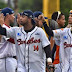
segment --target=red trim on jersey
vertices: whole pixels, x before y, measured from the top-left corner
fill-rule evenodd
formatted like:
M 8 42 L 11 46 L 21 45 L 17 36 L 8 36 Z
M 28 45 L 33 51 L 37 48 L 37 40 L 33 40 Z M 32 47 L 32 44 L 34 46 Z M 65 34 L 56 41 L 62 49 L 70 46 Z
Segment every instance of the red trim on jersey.
M 6 41 L 8 41 L 14 44 L 15 44 L 14 39 L 11 38 Z M 5 25 L 9 28 L 11 27 L 6 24 L 3 25 Z
M 3 24 L 5 25 L 10 28 L 11 27 L 6 24 Z
M 15 44 L 14 39 L 11 38 L 6 41 L 8 41 L 14 44 Z

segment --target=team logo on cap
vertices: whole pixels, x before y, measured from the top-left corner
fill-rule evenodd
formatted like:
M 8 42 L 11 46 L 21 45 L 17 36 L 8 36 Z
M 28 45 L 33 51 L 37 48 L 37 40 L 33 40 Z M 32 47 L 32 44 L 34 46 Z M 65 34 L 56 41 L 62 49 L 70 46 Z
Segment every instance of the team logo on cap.
M 28 16 L 27 12 L 26 14 L 25 12 L 24 14 Z
M 32 15 L 29 16 L 32 18 Z
M 13 13 L 14 13 L 14 11 L 10 11 Z

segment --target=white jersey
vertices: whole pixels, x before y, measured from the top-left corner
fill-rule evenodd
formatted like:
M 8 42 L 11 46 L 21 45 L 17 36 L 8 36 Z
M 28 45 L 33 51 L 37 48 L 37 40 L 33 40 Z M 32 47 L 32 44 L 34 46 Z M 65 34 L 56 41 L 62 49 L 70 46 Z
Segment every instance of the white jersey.
M 6 38 L 8 37 L 2 35 L 0 45 L 0 58 L 4 58 L 10 56 L 8 57 L 15 56 L 16 56 L 16 51 L 15 44 L 12 43 L 8 41 L 10 38 Z M 9 27 L 4 24 L 3 23 L 3 27 L 7 29 L 8 31 Z
M 45 66 L 46 56 L 43 48 L 50 44 L 50 43 L 47 37 L 46 36 L 45 32 L 43 31 L 44 30 L 38 27 L 35 27 L 32 31 L 27 33 L 25 32 L 23 27 L 20 28 L 16 27 L 12 27 L 14 28 L 9 28 L 11 29 L 7 30 L 7 36 L 15 39 L 15 42 L 17 50 L 17 55 L 18 63 L 19 63 L 23 64 L 21 65 L 25 67 L 27 72 L 29 71 L 30 72 L 45 72 Z
M 67 28 L 63 29 L 60 29 L 52 31 L 54 32 L 54 36 L 55 40 L 60 40 L 60 51 L 59 49 L 60 53 L 59 52 L 60 56 L 59 54 L 60 58 L 60 62 L 62 67 L 62 72 L 69 72 L 70 67 L 72 67 L 72 39 L 71 28 Z

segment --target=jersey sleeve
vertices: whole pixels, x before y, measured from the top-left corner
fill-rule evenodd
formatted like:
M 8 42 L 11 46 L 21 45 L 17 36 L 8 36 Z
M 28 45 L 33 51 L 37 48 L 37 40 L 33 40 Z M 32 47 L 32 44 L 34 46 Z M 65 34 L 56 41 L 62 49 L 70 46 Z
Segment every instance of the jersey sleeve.
M 6 29 L 7 37 L 12 38 L 16 37 L 15 36 L 15 31 L 14 27 L 10 27 L 12 28 Z
M 41 35 L 41 40 L 43 48 L 50 44 L 50 42 L 47 37 L 43 29 L 42 28 Z

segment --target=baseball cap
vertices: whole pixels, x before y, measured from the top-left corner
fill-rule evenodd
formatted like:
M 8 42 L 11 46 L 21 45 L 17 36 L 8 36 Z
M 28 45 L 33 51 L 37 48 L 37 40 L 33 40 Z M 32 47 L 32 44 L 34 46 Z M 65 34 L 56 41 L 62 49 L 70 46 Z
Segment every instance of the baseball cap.
M 25 11 L 21 14 L 27 16 L 33 19 L 34 18 L 33 13 L 31 10 L 23 10 Z
M 2 13 L 3 13 L 5 17 L 7 14 L 13 14 L 14 12 L 11 8 L 5 7 L 7 8 L 3 8 L 1 12 Z
M 72 14 L 72 10 L 70 10 L 70 14 Z
M 25 11 L 21 14 L 31 18 L 32 19 L 32 23 L 35 24 L 33 12 L 30 10 L 23 10 Z
M 43 14 L 43 13 L 39 11 L 35 11 L 33 14 L 35 15 L 33 16 L 38 18 L 39 15 Z M 47 19 L 49 18 L 45 17 L 43 18 Z

